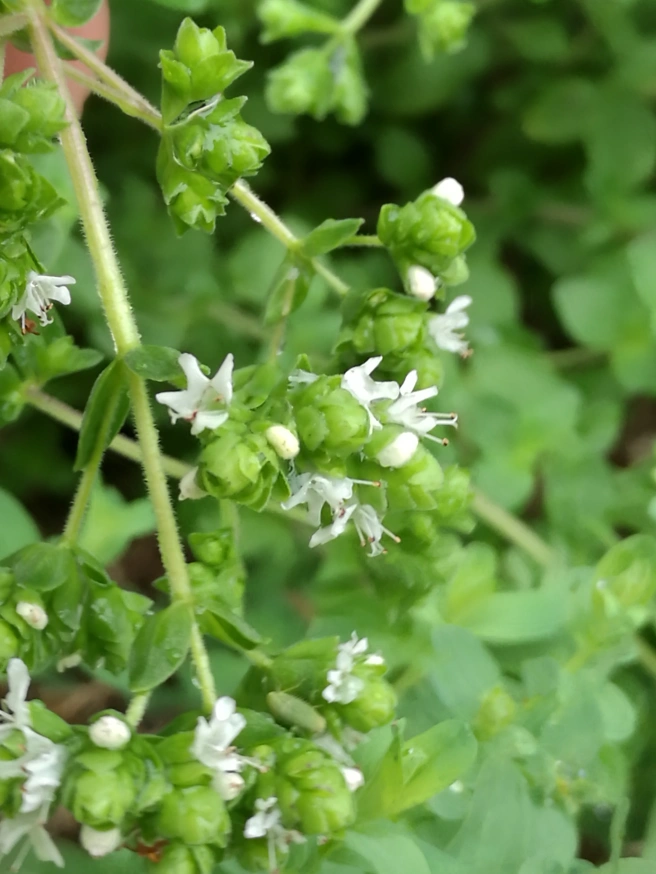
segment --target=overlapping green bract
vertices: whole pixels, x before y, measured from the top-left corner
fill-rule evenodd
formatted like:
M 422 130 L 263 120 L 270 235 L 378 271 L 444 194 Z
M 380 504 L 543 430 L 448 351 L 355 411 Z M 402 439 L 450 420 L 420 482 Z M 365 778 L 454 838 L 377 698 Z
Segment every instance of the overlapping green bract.
M 164 127 L 157 162 L 157 175 L 170 213 L 179 234 L 191 227 L 210 233 L 214 228 L 216 216 L 224 214 L 228 190 L 238 179 L 255 174 L 270 150 L 259 131 L 243 121 L 240 114 L 246 98 L 225 99 L 222 92 L 251 67 L 251 63 L 239 60 L 227 49 L 225 31 L 220 26 L 213 31 L 199 27 L 190 19 L 185 19 L 179 29 L 173 50 L 159 53 L 163 81 L 162 94 L 162 112 Z

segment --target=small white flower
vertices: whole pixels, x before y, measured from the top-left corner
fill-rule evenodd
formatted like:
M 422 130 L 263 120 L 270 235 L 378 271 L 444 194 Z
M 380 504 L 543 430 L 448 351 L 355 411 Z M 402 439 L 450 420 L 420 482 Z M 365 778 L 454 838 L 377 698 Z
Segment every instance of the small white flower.
M 15 658 L 10 660 L 7 670 L 8 691 L 3 703 L 6 707 L 6 711 L 0 711 L 0 741 L 3 735 L 11 733 L 15 729 L 23 730 L 31 727 L 31 721 L 29 707 L 27 701 L 27 695 L 30 683 L 29 673 L 27 667 L 22 660 Z
M 350 671 L 360 656 L 364 655 L 368 649 L 368 638 L 359 639 L 355 630 L 349 640 L 338 645 L 337 650 L 337 659 L 336 663 L 338 669 Z
M 370 434 L 373 429 L 382 428 L 381 424 L 371 411 L 371 404 L 379 400 L 387 399 L 392 400 L 399 396 L 399 386 L 395 381 L 377 382 L 371 378 L 371 374 L 382 361 L 382 355 L 368 359 L 363 364 L 346 371 L 342 378 L 341 387 L 349 392 L 366 410 L 369 416 Z
M 428 433 L 439 425 L 457 426 L 457 415 L 452 413 L 444 414 L 430 412 L 418 406 L 422 402 L 437 395 L 439 391 L 435 385 L 423 390 L 413 391 L 418 380 L 417 371 L 411 371 L 406 377 L 400 389 L 400 396 L 389 407 L 387 411 L 388 420 L 394 423 L 399 424 L 420 435 L 441 443 L 445 442 L 432 436 Z
M 83 848 L 94 858 L 100 858 L 113 852 L 121 846 L 123 840 L 120 829 L 116 828 L 105 830 L 99 830 L 83 824 L 80 833 L 80 842 Z
M 196 479 L 198 471 L 198 467 L 194 467 L 183 476 L 179 482 L 179 500 L 187 500 L 185 499 L 196 500 L 205 497 L 209 494 L 198 485 Z
M 309 543 L 311 548 L 324 544 L 340 536 L 346 530 L 348 523 L 352 522 L 358 534 L 362 546 L 370 546 L 370 558 L 387 552 L 379 541 L 385 533 L 397 543 L 401 540 L 388 529 L 384 527 L 372 505 L 353 503 L 345 506 L 335 513 L 331 524 L 317 530 L 312 536 Z
M 42 606 L 31 602 L 19 601 L 16 606 L 16 613 L 29 625 L 36 630 L 43 630 L 48 624 L 48 615 Z
M 27 754 L 23 758 L 22 770 L 27 776 L 21 790 L 22 794 L 21 813 L 31 813 L 51 803 L 61 782 L 66 756 L 66 749 L 61 745 L 57 745 L 48 739 L 30 731 L 27 737 Z
M 26 329 L 26 312 L 31 312 L 36 315 L 41 325 L 45 326 L 53 322 L 48 314 L 54 301 L 67 305 L 71 303 L 71 295 L 67 286 L 75 284 L 76 280 L 70 276 L 58 277 L 38 274 L 31 270 L 28 274 L 26 287 L 22 297 L 12 308 L 11 318 L 20 321 L 24 333 Z
M 111 715 L 104 715 L 92 724 L 89 729 L 89 736 L 91 741 L 97 746 L 105 749 L 114 750 L 119 750 L 124 748 L 129 742 L 132 736 L 131 728 L 122 720 Z
M 290 460 L 294 458 L 299 454 L 300 448 L 300 444 L 296 435 L 286 427 L 280 424 L 276 424 L 269 427 L 265 433 L 266 439 L 273 448 L 279 457 L 286 460 Z
M 322 698 L 331 703 L 338 702 L 344 704 L 348 704 L 355 701 L 364 688 L 364 680 L 352 674 L 354 667 L 358 664 L 384 664 L 384 661 L 380 655 L 366 655 L 368 648 L 368 638 L 359 639 L 354 631 L 350 640 L 337 646 L 336 669 L 332 669 L 327 672 L 328 685 L 322 692 Z
M 343 767 L 341 770 L 348 788 L 352 793 L 363 786 L 365 781 L 362 771 L 356 767 Z
M 338 478 L 316 474 L 305 473 L 289 477 L 292 496 L 281 504 L 282 508 L 286 510 L 292 509 L 300 504 L 307 504 L 309 523 L 317 526 L 321 524 L 321 514 L 324 504 L 328 504 L 333 514 L 338 513 L 344 506 L 345 502 L 351 499 L 355 481 L 348 478 Z
M 47 806 L 43 809 L 28 813 L 19 814 L 9 819 L 3 819 L 0 823 L 0 857 L 8 854 L 22 839 L 26 839 L 27 845 L 24 850 L 19 851 L 17 862 L 11 867 L 10 871 L 17 871 L 20 864 L 30 846 L 39 860 L 53 863 L 60 868 L 64 868 L 64 860 L 56 845 L 44 827 L 48 814 Z
M 428 331 L 438 347 L 446 351 L 455 353 L 465 357 L 469 354 L 469 345 L 461 332 L 469 323 L 469 317 L 465 310 L 472 302 L 472 298 L 465 294 L 454 299 L 443 314 L 430 317 L 428 321 Z
M 384 467 L 393 468 L 398 468 L 402 467 L 409 462 L 417 450 L 419 443 L 419 439 L 415 433 L 407 431 L 400 434 L 396 437 L 378 453 L 376 457 L 378 462 Z
M 412 265 L 407 272 L 407 282 L 409 291 L 411 295 L 423 301 L 429 301 L 434 297 L 440 281 L 427 269 L 419 265 Z
M 322 696 L 328 703 L 334 703 L 349 704 L 356 700 L 365 687 L 365 683 L 362 679 L 342 670 L 332 670 L 327 673 L 328 685 L 322 690 Z
M 464 199 L 464 190 L 462 186 L 458 181 L 451 177 L 448 177 L 443 179 L 433 187 L 432 192 L 435 195 L 449 202 L 455 206 L 460 206 Z
M 241 714 L 237 713 L 235 701 L 228 697 L 222 697 L 216 701 L 209 721 L 202 717 L 198 719 L 192 746 L 192 753 L 198 761 L 215 772 L 213 786 L 224 800 L 231 800 L 239 794 L 245 785 L 239 773 L 249 760 L 237 753 L 232 743 L 246 725 L 246 720 Z
M 276 796 L 272 796 L 267 799 L 257 799 L 255 803 L 256 813 L 246 821 L 244 829 L 244 836 L 248 839 L 255 839 L 264 837 L 270 832 L 280 827 L 281 815 Z
M 182 418 L 192 423 L 191 433 L 197 435 L 205 429 L 216 429 L 226 422 L 230 415 L 226 409 L 215 409 L 218 402 L 228 407 L 232 399 L 232 378 L 234 359 L 232 354 L 228 354 L 214 377 L 210 379 L 203 373 L 196 358 L 192 354 L 182 353 L 178 361 L 187 378 L 187 388 L 181 391 L 161 392 L 155 395 L 157 401 L 169 407 L 169 413 L 173 423 Z

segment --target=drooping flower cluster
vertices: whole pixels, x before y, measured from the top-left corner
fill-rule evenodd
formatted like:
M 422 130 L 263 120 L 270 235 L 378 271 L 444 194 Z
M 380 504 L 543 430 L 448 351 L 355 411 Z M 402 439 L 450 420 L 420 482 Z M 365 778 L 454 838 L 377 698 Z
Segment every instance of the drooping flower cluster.
M 22 735 L 21 747 L 23 751 L 18 757 L 0 762 L 0 781 L 22 780 L 21 791 L 22 800 L 18 813 L 13 817 L 4 819 L 0 824 L 0 857 L 10 853 L 21 840 L 26 839 L 25 847 L 20 854 L 26 853 L 31 845 L 39 859 L 52 862 L 61 867 L 64 863 L 60 853 L 44 827 L 56 792 L 60 785 L 66 758 L 66 748 L 33 731 L 27 696 L 30 680 L 27 666 L 19 659 L 11 659 L 8 668 L 8 680 L 9 690 L 4 702 L 6 710 L 0 712 L 0 743 L 7 742 L 16 731 Z

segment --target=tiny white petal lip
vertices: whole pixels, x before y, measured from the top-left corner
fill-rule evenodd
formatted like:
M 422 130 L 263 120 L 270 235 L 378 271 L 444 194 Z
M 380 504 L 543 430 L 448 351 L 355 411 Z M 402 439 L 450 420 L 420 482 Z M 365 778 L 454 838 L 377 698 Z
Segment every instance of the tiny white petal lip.
M 414 265 L 408 268 L 407 277 L 407 283 L 410 294 L 420 300 L 427 301 L 431 300 L 435 296 L 438 286 L 438 281 L 429 270 L 419 265 Z
M 232 378 L 234 367 L 234 358 L 232 354 L 228 354 L 214 377 L 210 379 L 202 371 L 196 358 L 188 353 L 182 353 L 179 357 L 178 361 L 187 379 L 187 388 L 181 391 L 161 392 L 155 395 L 157 401 L 167 406 L 173 424 L 181 418 L 191 422 L 191 433 L 196 435 L 207 429 L 216 430 L 230 418 L 227 409 L 214 409 L 215 404 L 220 403 L 228 408 L 233 396 Z
M 427 325 L 429 333 L 437 346 L 445 351 L 461 355 L 466 357 L 469 351 L 469 345 L 461 331 L 469 325 L 469 316 L 465 311 L 472 302 L 472 298 L 467 295 L 461 295 L 454 299 L 443 314 L 434 315 L 429 318 Z
M 21 298 L 12 308 L 11 318 L 20 321 L 22 331 L 26 332 L 26 313 L 31 312 L 36 315 L 41 325 L 46 326 L 53 321 L 48 315 L 54 301 L 66 305 L 71 303 L 71 295 L 67 286 L 75 284 L 76 280 L 71 276 L 66 275 L 61 277 L 38 274 L 31 270 L 28 274 L 25 290 Z
M 366 410 L 369 418 L 369 431 L 383 427 L 370 408 L 372 403 L 379 400 L 392 400 L 399 396 L 399 386 L 395 381 L 377 382 L 371 378 L 371 374 L 382 361 L 382 356 L 371 357 L 361 365 L 351 368 L 344 373 L 341 383 L 341 387 L 350 393 Z

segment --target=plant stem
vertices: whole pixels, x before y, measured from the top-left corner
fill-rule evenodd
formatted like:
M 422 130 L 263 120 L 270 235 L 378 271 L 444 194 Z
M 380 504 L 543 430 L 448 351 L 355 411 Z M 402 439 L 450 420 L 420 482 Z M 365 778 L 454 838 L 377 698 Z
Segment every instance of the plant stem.
M 67 519 L 62 538 L 72 546 L 80 536 L 102 458 L 103 452 L 103 445 L 99 444 L 82 474 Z
M 474 512 L 480 519 L 510 542 L 516 545 L 529 555 L 539 564 L 546 567 L 554 561 L 556 552 L 528 526 L 518 518 L 510 513 L 479 491 L 475 490 L 472 508 Z
M 118 356 L 140 345 L 140 338 L 118 263 L 112 245 L 109 228 L 100 199 L 97 180 L 82 130 L 66 85 L 63 70 L 44 20 L 45 10 L 41 0 L 27 0 L 26 10 L 29 20 L 33 50 L 43 76 L 56 84 L 61 95 L 66 102 L 68 127 L 61 134 L 62 146 L 76 194 L 89 251 L 94 264 L 99 292 Z M 184 554 L 161 460 L 157 433 L 145 385 L 141 378 L 130 372 L 127 377 L 130 391 L 134 418 L 141 448 L 144 471 L 157 522 L 160 551 L 174 599 L 191 602 L 192 596 Z M 216 694 L 202 637 L 195 623 L 192 635 L 192 652 L 205 705 L 208 709 L 213 706 Z
M 25 14 L 21 13 L 0 16 L 0 38 L 6 37 L 24 28 L 27 23 L 27 18 Z
M 377 235 L 373 234 L 372 235 L 356 234 L 342 244 L 345 247 L 361 247 L 384 248 L 383 244 Z
M 113 102 L 117 102 L 116 97 L 121 96 L 124 103 L 131 107 L 132 111 L 124 110 L 130 114 L 140 118 L 161 131 L 161 117 L 156 108 L 152 106 L 146 98 L 133 88 L 120 76 L 100 59 L 97 55 L 82 44 L 71 34 L 51 21 L 47 24 L 59 42 L 89 68 L 100 80 L 106 84 L 115 97 L 113 98 L 99 91 L 101 95 Z M 75 79 L 76 73 L 70 72 L 75 69 L 66 65 L 65 70 L 67 75 Z
M 353 35 L 361 29 L 371 17 L 380 5 L 383 0 L 359 0 L 359 2 L 349 14 L 342 22 L 342 32 Z
M 126 721 L 132 729 L 136 729 L 143 719 L 150 699 L 150 692 L 136 694 L 131 700 L 126 712 Z
M 96 77 L 71 64 L 65 64 L 64 69 L 65 75 L 70 79 L 80 84 L 117 107 L 126 115 L 140 119 L 150 123 L 149 116 L 144 114 L 141 106 L 135 106 L 131 100 L 127 99 L 124 92 L 119 92 Z

